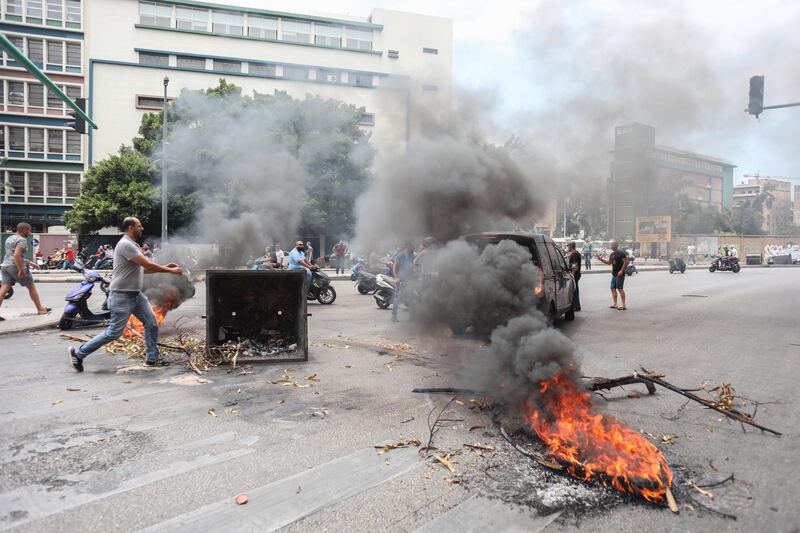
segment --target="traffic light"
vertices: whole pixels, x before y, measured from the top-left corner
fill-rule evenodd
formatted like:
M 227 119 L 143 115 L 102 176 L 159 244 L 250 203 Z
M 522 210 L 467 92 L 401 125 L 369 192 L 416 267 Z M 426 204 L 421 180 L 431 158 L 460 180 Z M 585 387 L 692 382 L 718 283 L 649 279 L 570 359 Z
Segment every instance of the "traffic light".
M 756 119 L 763 112 L 764 89 L 764 76 L 752 76 L 750 79 L 750 85 L 749 98 L 748 113 L 756 116 Z
M 70 109 L 66 113 L 73 118 L 73 121 L 67 123 L 67 126 L 71 127 L 75 131 L 82 134 L 87 134 L 86 124 L 85 120 L 78 115 L 77 115 L 75 111 Z M 74 100 L 78 107 L 85 113 L 86 107 L 86 98 L 79 97 Z

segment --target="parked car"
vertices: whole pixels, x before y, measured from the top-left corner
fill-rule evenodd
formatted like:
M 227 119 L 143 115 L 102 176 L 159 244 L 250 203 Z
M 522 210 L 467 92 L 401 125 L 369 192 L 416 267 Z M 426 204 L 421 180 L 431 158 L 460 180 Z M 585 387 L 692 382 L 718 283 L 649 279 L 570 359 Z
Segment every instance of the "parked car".
M 504 240 L 511 240 L 524 247 L 532 254 L 532 268 L 536 269 L 538 276 L 538 285 L 534 290 L 537 300 L 537 308 L 545 314 L 550 321 L 554 321 L 563 315 L 566 320 L 574 320 L 573 299 L 575 283 L 571 272 L 563 255 L 554 242 L 552 238 L 542 234 L 514 233 L 483 233 L 463 236 L 465 240 L 478 246 L 481 250 L 488 245 L 494 245 Z

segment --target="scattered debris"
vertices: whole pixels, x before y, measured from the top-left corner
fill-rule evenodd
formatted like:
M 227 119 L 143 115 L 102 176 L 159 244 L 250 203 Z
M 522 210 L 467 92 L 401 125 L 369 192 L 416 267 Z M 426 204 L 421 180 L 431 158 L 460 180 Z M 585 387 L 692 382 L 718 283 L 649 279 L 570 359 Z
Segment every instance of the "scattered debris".
M 55 406 L 60 404 L 64 401 L 59 399 L 52 402 L 52 406 Z
M 73 392 L 79 392 L 83 389 L 77 388 L 72 388 L 68 387 L 67 389 L 66 387 L 66 391 Z
M 238 505 L 243 505 L 247 503 L 248 501 L 248 496 L 244 493 L 240 493 L 242 494 L 237 495 L 235 499 L 235 503 Z
M 215 417 L 219 416 L 216 414 L 215 408 L 211 408 L 208 410 L 208 414 L 214 417 Z
M 309 381 L 313 381 L 318 382 L 319 380 L 319 379 L 316 373 L 310 375 L 305 377 L 305 379 Z
M 478 429 L 485 429 L 485 426 L 481 425 L 474 425 L 469 428 L 468 431 L 471 432 Z
M 275 385 L 290 386 L 294 388 L 308 388 L 312 386 L 311 384 L 301 384 L 296 381 L 287 373 L 292 369 L 286 369 L 279 380 L 268 380 L 268 383 Z M 313 376 L 316 377 L 315 373 Z M 308 379 L 310 376 L 305 379 Z
M 416 419 L 415 418 L 414 416 L 410 416 L 412 417 L 403 420 L 399 423 L 407 423 L 412 421 Z
M 421 441 L 415 438 L 411 438 L 413 439 L 404 440 L 386 444 L 382 445 L 375 445 L 374 448 L 379 449 L 378 454 L 381 455 L 386 453 L 391 450 L 401 448 L 405 448 L 410 446 L 417 447 L 421 446 Z
M 434 455 L 434 459 L 440 463 L 448 469 L 452 474 L 458 474 L 454 466 L 450 460 L 449 461 L 450 454 L 442 456 L 443 455 Z

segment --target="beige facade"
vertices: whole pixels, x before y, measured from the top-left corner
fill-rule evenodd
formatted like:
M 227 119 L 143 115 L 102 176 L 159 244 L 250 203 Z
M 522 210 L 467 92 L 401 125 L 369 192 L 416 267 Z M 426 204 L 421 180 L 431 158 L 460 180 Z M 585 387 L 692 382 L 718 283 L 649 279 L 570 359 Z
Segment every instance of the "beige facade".
M 746 183 L 735 185 L 733 189 L 733 198 L 734 206 L 752 202 L 765 193 L 767 198 L 762 202 L 763 223 L 761 228 L 770 235 L 775 235 L 779 233 L 781 228 L 785 228 L 793 222 L 792 201 L 792 182 L 766 177 L 757 177 L 748 178 Z

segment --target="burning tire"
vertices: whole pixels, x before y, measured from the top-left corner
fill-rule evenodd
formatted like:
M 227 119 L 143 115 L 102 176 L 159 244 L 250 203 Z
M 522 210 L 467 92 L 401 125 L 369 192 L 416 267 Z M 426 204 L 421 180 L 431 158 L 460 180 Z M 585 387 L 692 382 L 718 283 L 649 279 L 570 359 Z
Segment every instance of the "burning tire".
M 329 286 L 320 291 L 317 300 L 322 304 L 328 305 L 333 303 L 336 298 L 336 292 L 334 288 Z

